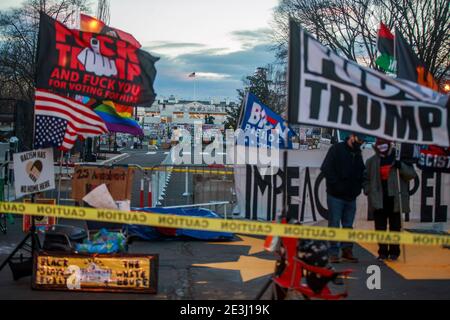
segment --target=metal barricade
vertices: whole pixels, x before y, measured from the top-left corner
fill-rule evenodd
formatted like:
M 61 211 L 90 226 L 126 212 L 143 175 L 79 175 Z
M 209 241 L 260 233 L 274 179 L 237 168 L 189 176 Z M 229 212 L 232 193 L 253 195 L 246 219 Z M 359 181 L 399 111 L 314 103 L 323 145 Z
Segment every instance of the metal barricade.
M 160 166 L 146 167 L 142 168 L 146 171 L 151 171 L 151 190 L 153 190 L 153 201 L 152 206 L 165 207 L 198 207 L 198 203 L 204 206 L 207 204 L 213 204 L 218 214 L 225 215 L 227 209 L 223 204 L 232 205 L 236 203 L 234 188 L 234 177 L 232 168 L 223 166 L 181 165 L 180 166 L 162 163 Z
M 236 202 L 234 187 L 234 178 L 233 167 L 221 165 L 217 166 L 199 165 L 174 165 L 171 161 L 170 152 L 161 164 L 149 167 L 142 166 L 135 164 L 119 164 L 71 163 L 66 160 L 62 166 L 55 164 L 56 184 L 59 188 L 44 193 L 41 197 L 58 199 L 61 205 L 72 205 L 76 204 L 72 196 L 72 180 L 74 173 L 74 166 L 79 165 L 114 168 L 119 167 L 135 168 L 131 203 L 131 207 L 178 207 L 183 206 L 212 208 L 212 210 L 221 215 L 226 215 L 232 212 Z

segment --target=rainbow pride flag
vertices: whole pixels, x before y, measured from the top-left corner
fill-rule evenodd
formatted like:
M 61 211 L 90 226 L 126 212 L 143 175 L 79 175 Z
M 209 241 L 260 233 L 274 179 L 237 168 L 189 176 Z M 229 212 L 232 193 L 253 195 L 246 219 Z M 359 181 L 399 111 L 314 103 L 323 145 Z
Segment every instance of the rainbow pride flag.
M 144 133 L 142 129 L 137 121 L 133 119 L 133 107 L 124 106 L 116 104 L 111 101 L 103 101 L 102 103 L 94 108 L 94 112 L 99 115 L 106 124 L 107 127 L 110 132 L 115 132 L 128 133 L 137 136 L 142 136 Z

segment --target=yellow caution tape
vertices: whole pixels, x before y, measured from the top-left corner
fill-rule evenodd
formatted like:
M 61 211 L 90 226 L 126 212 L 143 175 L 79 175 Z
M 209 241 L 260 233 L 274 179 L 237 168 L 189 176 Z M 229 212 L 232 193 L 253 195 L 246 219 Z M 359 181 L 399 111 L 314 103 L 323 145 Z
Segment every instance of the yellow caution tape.
M 267 236 L 268 235 L 285 237 L 335 241 L 396 244 L 425 245 L 439 246 L 444 245 L 450 245 L 450 235 L 435 235 L 401 232 L 385 232 L 379 231 L 346 229 L 299 225 L 220 219 L 141 212 L 128 212 L 115 210 L 39 204 L 0 202 L 0 213 L 5 213 L 40 216 L 53 216 L 59 218 L 63 218 L 79 220 L 86 220 L 151 226 L 189 229 L 205 231 L 215 231 L 259 235 Z

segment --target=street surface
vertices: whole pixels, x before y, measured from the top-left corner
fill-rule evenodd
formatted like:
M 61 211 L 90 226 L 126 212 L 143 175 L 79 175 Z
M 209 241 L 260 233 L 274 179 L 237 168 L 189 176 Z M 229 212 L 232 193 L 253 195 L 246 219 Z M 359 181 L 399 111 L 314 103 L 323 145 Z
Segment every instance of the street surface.
M 158 294 L 85 293 L 41 291 L 30 290 L 30 277 L 23 278 L 18 281 L 13 281 L 8 265 L 0 274 L 0 299 L 52 299 L 56 300 L 71 299 L 223 299 L 231 300 L 240 299 L 254 299 L 269 277 L 274 267 L 274 255 L 263 251 L 263 238 L 236 235 L 236 241 L 226 242 L 209 242 L 180 240 L 147 242 L 143 241 L 133 241 L 129 248 L 131 253 L 158 253 L 160 257 L 158 289 Z M 354 270 L 349 281 L 349 299 L 367 299 L 371 300 L 384 299 L 390 300 L 401 299 L 430 299 L 434 300 L 450 298 L 450 276 L 447 265 L 436 265 L 436 270 L 442 270 L 441 279 L 433 279 L 432 274 L 422 273 L 421 280 L 407 280 L 412 277 L 405 269 L 401 260 L 389 266 L 376 260 L 370 246 L 355 245 L 355 255 L 361 259 L 359 264 L 335 264 L 336 270 L 350 268 Z M 147 167 L 161 164 L 168 156 L 167 151 L 123 150 L 131 155 L 118 164 L 136 164 Z M 22 239 L 21 218 L 17 216 L 15 224 L 10 226 L 7 235 L 0 234 L 0 260 L 4 260 L 11 249 Z M 187 200 L 180 195 L 184 192 L 184 173 L 174 173 L 168 180 L 165 195 L 172 205 L 185 204 Z M 381 290 L 368 290 L 366 283 L 368 277 L 367 268 L 371 265 L 378 265 L 381 269 Z M 140 173 L 136 172 L 133 189 L 132 206 L 139 206 Z M 407 247 L 409 266 L 414 263 L 414 256 L 418 249 Z M 450 250 L 435 248 L 442 259 L 450 257 Z M 59 222 L 81 226 L 84 226 L 84 222 L 67 220 Z M 332 288 L 340 291 L 345 287 L 332 285 Z M 428 257 L 430 269 L 435 261 Z M 268 299 L 270 295 L 266 294 L 263 298 Z M 291 299 L 300 299 L 292 295 Z M 177 204 L 174 199 L 180 199 Z

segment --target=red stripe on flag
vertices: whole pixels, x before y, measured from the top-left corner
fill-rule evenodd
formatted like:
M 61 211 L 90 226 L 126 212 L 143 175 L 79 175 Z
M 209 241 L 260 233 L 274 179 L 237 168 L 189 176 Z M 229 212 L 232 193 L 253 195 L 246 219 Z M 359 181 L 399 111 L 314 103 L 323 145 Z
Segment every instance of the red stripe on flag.
M 69 104 L 55 99 L 39 97 L 37 96 L 35 100 L 37 102 L 42 102 L 42 105 L 50 103 L 59 104 L 57 105 L 65 106 L 71 109 L 75 109 Z M 95 114 L 94 115 L 83 110 L 75 110 L 80 114 L 78 115 L 82 115 L 91 119 L 94 121 L 101 122 L 101 118 L 99 117 Z
M 103 128 L 98 126 L 92 125 L 78 118 L 74 115 L 60 108 L 51 107 L 47 106 L 43 106 L 37 105 L 35 110 L 38 111 L 47 111 L 51 112 L 55 116 L 60 116 L 70 121 L 77 134 L 88 133 L 98 134 L 107 133 L 107 130 L 103 130 Z M 39 112 L 35 114 L 40 114 Z
M 89 107 L 77 101 L 70 98 L 60 96 L 56 94 L 40 89 L 36 89 L 36 100 L 38 101 L 45 100 L 51 102 L 58 103 L 66 106 L 72 109 L 101 123 L 103 123 L 102 119 Z
M 267 115 L 266 116 L 266 120 L 273 125 L 275 125 L 277 122 L 278 121 L 272 118 Z
M 391 39 L 389 40 L 394 40 L 394 36 L 390 31 L 384 24 L 380 22 L 380 27 L 378 31 L 378 36 L 384 38 Z

